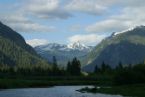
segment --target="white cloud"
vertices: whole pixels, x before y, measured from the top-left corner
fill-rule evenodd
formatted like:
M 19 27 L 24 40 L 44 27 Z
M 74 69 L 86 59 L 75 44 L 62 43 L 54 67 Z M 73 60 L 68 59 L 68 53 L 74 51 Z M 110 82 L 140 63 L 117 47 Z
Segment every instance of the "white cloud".
M 46 25 L 48 26 L 44 25 L 41 21 L 42 24 L 40 24 L 41 19 L 68 19 L 68 18 L 73 16 L 73 12 L 71 11 L 75 10 L 81 12 L 92 14 L 99 14 L 103 12 L 103 10 L 106 10 L 107 6 L 112 4 L 112 1 L 114 2 L 114 0 L 106 0 L 100 2 L 100 0 L 90 0 L 92 1 L 86 0 L 73 0 L 69 1 L 65 0 L 24 0 L 25 1 L 21 0 L 22 1 L 15 3 L 10 4 L 12 5 L 8 5 L 7 9 L 4 9 L 4 7 L 0 6 L 0 8 L 6 10 L 2 12 L 0 16 L 1 21 L 3 22 L 14 29 L 15 30 L 21 32 L 51 32 L 56 31 L 56 28 L 52 26 Z M 74 27 L 75 30 L 79 29 L 79 27 Z M 45 21 L 48 22 L 50 21 Z M 7 6 L 6 4 L 5 6 Z M 66 3 L 67 2 L 69 3 Z M 105 2 L 107 3 L 104 3 Z
M 10 4 L 4 3 L 7 5 L 1 4 L 0 9 L 2 10 L 0 13 L 0 20 L 11 27 L 15 30 L 21 32 L 52 32 L 56 31 L 56 29 L 53 25 L 49 26 L 49 20 L 51 19 L 67 19 L 73 16 L 74 15 L 78 15 L 74 13 L 84 13 L 94 15 L 96 15 L 96 16 L 97 21 L 87 26 L 86 31 L 89 32 L 114 32 L 124 30 L 133 26 L 140 25 L 144 25 L 145 23 L 145 14 L 144 10 L 145 8 L 144 6 L 145 0 L 20 0 L 20 2 Z M 77 24 L 75 27 L 74 25 L 71 29 L 67 28 L 72 31 L 77 31 L 84 28 L 78 26 Z M 100 16 L 98 19 L 97 15 L 101 15 L 108 12 L 113 12 L 109 14 L 105 14 L 106 16 L 100 19 Z M 53 24 L 59 22 L 65 22 L 63 21 L 53 21 L 52 25 Z M 90 19 L 85 17 L 82 18 L 88 19 Z M 72 22 L 71 19 L 69 22 L 73 23 Z M 48 20 L 44 20 L 44 19 L 48 19 Z M 87 21 L 85 25 L 88 23 Z M 7 8 L 4 7 L 7 6 Z
M 32 46 L 33 47 L 39 46 L 40 45 L 44 45 L 49 43 L 48 40 L 42 39 L 33 39 L 31 40 L 26 40 L 26 43 Z
M 28 9 L 32 11 L 38 12 L 45 11 L 51 11 L 57 8 L 58 8 L 59 4 L 58 6 L 59 2 L 58 0 L 31 0 L 29 4 L 28 5 Z
M 23 15 L 19 13 L 13 12 L 15 13 L 8 13 L 2 14 L 1 13 L 0 18 L 3 22 L 12 23 L 28 23 L 32 22 L 29 20 Z
M 107 20 L 101 21 L 94 24 L 88 26 L 86 29 L 87 32 L 100 32 L 98 33 L 102 32 L 100 33 L 105 32 L 114 32 L 123 30 L 128 28 L 128 24 L 130 23 L 126 22 L 128 21 L 122 22 L 118 20 L 113 19 L 109 19 Z
M 26 17 L 23 15 L 19 13 L 14 13 L 12 14 L 4 14 L 0 16 L 1 21 L 3 22 L 14 29 L 15 30 L 19 32 L 52 32 L 56 31 L 56 28 L 53 26 L 48 26 L 37 23 L 34 22 L 30 20 Z
M 140 1 L 141 1 L 143 0 L 139 0 L 140 6 L 136 6 L 138 5 L 137 3 L 135 7 L 135 2 L 138 2 L 136 1 L 132 1 L 132 4 L 130 0 L 130 6 L 129 4 L 122 1 L 123 6 L 124 5 L 123 9 L 118 13 L 120 14 L 115 15 L 113 14 L 106 19 L 98 22 L 98 21 L 95 23 L 87 26 L 86 29 L 87 32 L 97 32 L 95 33 L 102 32 L 117 32 L 128 29 L 128 28 L 132 28 L 132 27 L 141 25 L 145 25 L 145 15 L 144 11 L 145 7 L 142 5 Z M 126 5 L 128 4 L 129 6 Z
M 116 2 L 116 0 L 71 0 L 71 2 L 70 2 L 66 5 L 66 9 L 71 11 L 75 11 L 89 14 L 98 15 L 103 14 L 108 11 L 109 8 L 107 8 Z
M 75 35 L 68 38 L 69 42 L 74 43 L 74 42 L 78 42 L 78 41 L 85 44 L 96 44 L 100 42 L 101 40 L 102 42 L 102 38 L 103 39 L 107 36 L 105 35 L 90 34 L 83 34 L 85 35 L 78 34 L 80 35 Z
M 30 0 L 29 4 L 28 1 L 25 5 L 25 9 L 27 13 L 28 11 L 28 13 L 40 18 L 47 19 L 53 19 L 51 18 L 58 19 L 66 19 L 70 17 L 71 17 L 71 13 L 70 15 L 60 4 L 60 0 Z
M 144 6 L 145 2 L 145 0 L 118 0 L 118 2 L 117 0 L 118 4 L 120 4 L 126 7 L 137 7 Z
M 55 32 L 58 30 L 54 26 L 50 24 L 50 26 L 46 23 L 46 25 L 42 23 L 45 23 L 40 21 L 43 19 L 66 19 L 70 17 L 71 17 L 71 15 L 61 7 L 59 3 L 61 1 L 59 0 L 24 0 L 26 1 L 21 1 L 18 3 L 12 3 L 10 9 L 9 7 L 0 13 L 0 19 L 1 21 L 15 30 L 19 32 Z M 4 8 L 0 6 L 1 10 L 2 9 Z M 45 20 L 48 22 L 50 21 Z M 7 6 L 6 4 L 5 6 Z
M 37 23 L 12 23 L 14 24 L 9 24 L 12 28 L 19 32 L 52 32 L 56 31 L 55 27 L 51 26 L 49 26 L 41 25 Z

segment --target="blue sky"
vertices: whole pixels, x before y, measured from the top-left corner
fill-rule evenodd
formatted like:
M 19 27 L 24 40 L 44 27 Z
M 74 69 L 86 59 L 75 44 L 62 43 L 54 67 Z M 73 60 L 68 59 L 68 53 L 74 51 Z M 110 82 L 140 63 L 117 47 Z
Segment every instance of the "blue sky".
M 145 24 L 144 19 L 145 21 L 144 5 L 145 1 L 143 0 L 125 0 L 127 1 L 119 0 L 1 0 L 0 3 L 0 21 L 6 24 L 21 34 L 30 45 L 34 46 L 48 43 L 53 42 L 55 42 L 63 44 L 67 44 L 79 41 L 87 45 L 94 45 L 98 44 L 101 40 L 108 36 L 113 32 L 119 32 L 130 28 L 136 26 Z

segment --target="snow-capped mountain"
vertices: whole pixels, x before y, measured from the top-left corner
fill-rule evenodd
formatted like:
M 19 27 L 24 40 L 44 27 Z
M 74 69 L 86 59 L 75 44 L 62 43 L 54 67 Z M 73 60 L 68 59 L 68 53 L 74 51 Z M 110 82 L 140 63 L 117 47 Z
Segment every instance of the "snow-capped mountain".
M 69 45 L 55 43 L 51 43 L 44 45 L 42 45 L 35 47 L 36 51 L 39 49 L 43 50 L 44 51 L 52 51 L 56 50 L 61 51 L 84 51 L 88 52 L 92 50 L 93 47 L 91 46 L 87 46 L 83 44 L 82 44 L 79 42 L 73 42 L 75 43 L 67 44 Z
M 119 32 L 115 32 L 112 34 L 113 36 L 118 35 L 122 33 L 123 33 L 134 30 L 135 29 L 141 29 L 145 27 L 145 26 L 141 25 L 139 26 L 130 27 L 130 28 Z
M 51 43 L 44 45 L 42 45 L 35 47 L 35 49 L 37 52 L 39 54 L 44 58 L 48 60 L 50 62 L 52 62 L 52 58 L 54 55 L 57 59 L 59 64 L 66 65 L 66 63 L 70 60 L 75 57 L 82 57 L 89 53 L 93 48 L 92 46 L 87 46 L 83 44 L 82 44 L 79 42 L 74 42 L 76 43 L 67 44 L 69 45 L 55 43 Z
M 45 51 L 59 50 L 64 50 L 68 47 L 65 45 L 64 45 L 56 43 L 49 43 L 49 44 L 37 46 L 35 47 L 36 51 L 38 49 Z
M 127 30 L 126 31 L 122 31 L 122 33 L 120 33 L 116 32 L 119 34 L 112 33 L 116 35 L 111 35 L 111 37 L 107 38 L 106 38 L 93 49 L 93 50 L 81 61 L 85 63 L 81 63 L 87 66 L 84 66 L 84 70 L 89 71 L 94 71 L 94 69 L 96 65 L 101 66 L 102 62 L 109 64 L 113 68 L 117 66 L 120 61 L 123 65 L 129 64 L 136 65 L 134 64 L 139 64 L 143 62 L 144 62 L 145 58 L 145 26 L 137 26 Z M 87 63 L 88 65 L 85 64 Z
M 144 29 L 145 26 L 141 25 L 139 26 L 137 26 L 131 27 L 125 30 L 118 32 L 114 32 L 108 37 L 105 39 L 109 39 L 117 36 L 124 33 L 133 31 L 135 29 Z
M 67 45 L 67 47 L 70 49 L 83 51 L 82 50 L 90 51 L 92 48 L 91 46 L 87 46 L 83 44 L 82 44 L 78 41 L 79 42 L 72 43 Z

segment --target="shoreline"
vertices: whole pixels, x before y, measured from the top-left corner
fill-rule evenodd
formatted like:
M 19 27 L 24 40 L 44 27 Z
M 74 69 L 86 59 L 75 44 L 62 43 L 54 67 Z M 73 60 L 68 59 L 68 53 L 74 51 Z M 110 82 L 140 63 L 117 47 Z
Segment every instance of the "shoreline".
M 82 93 L 101 93 L 105 94 L 118 95 L 119 93 L 119 95 L 135 97 L 144 97 L 145 93 L 144 91 L 145 89 L 145 84 L 132 84 L 134 85 L 130 85 L 116 86 L 111 86 L 108 88 L 102 87 L 98 88 L 96 87 L 90 88 L 86 87 L 79 90 L 76 90 Z
M 73 85 L 78 86 L 87 85 L 91 86 L 89 85 L 96 85 L 99 83 L 96 81 L 90 81 L 74 80 L 72 81 L 68 80 L 70 81 L 66 80 L 50 80 L 52 81 L 48 80 L 36 80 L 20 79 L 0 79 L 0 89 L 10 89 L 25 88 L 43 88 L 47 87 L 60 86 L 75 86 Z

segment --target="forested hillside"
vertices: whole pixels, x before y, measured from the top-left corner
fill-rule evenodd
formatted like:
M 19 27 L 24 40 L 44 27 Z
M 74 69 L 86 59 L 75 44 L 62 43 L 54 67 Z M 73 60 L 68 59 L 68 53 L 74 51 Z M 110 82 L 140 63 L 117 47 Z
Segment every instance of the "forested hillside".
M 27 45 L 25 41 L 22 36 L 7 26 L 1 23 L 0 24 L 0 65 L 5 66 L 15 66 L 22 67 L 25 68 L 23 67 L 39 66 L 37 65 L 44 67 L 45 69 L 46 65 L 48 68 L 48 63 L 44 60 L 38 55 L 37 54 L 33 49 L 31 46 Z

